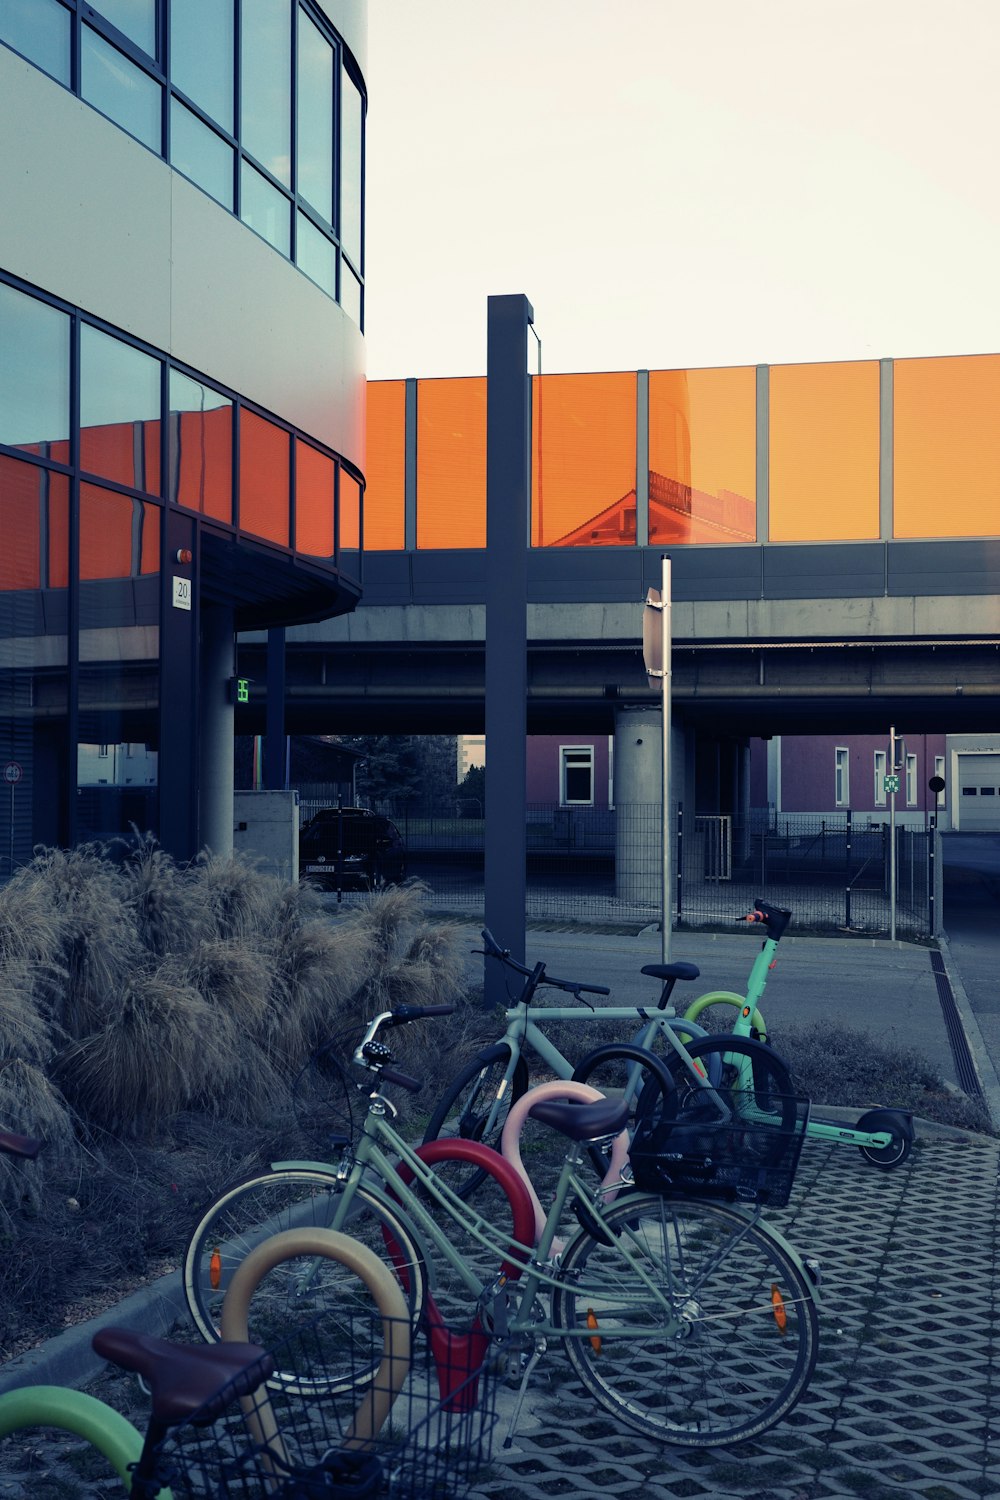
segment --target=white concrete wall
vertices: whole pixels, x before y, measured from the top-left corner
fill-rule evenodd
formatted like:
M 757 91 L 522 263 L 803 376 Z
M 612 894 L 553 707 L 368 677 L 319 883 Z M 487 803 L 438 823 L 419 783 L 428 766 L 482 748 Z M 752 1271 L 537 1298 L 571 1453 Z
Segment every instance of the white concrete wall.
M 296 790 L 286 791 L 237 791 L 234 795 L 234 814 L 233 853 L 253 856 L 266 872 L 293 883 L 299 879 L 298 837 L 299 831 L 299 795 Z

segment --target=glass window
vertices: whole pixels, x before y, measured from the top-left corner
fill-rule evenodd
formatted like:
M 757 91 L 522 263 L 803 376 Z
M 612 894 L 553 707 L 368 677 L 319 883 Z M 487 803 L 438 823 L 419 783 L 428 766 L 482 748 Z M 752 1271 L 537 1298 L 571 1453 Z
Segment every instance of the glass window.
M 1000 512 L 996 503 L 1000 484 L 1000 355 L 894 361 L 894 533 L 895 537 L 992 536 L 1000 534 Z
M 241 218 L 245 223 L 286 257 L 290 256 L 290 201 L 247 162 L 243 160 L 241 174 Z
M 405 381 L 373 381 L 367 385 L 367 442 L 366 483 L 364 495 L 364 550 L 401 550 L 404 546 L 405 447 Z
M 297 192 L 332 226 L 334 222 L 333 202 L 334 92 L 334 49 L 301 8 L 298 13 L 297 140 Z
M 241 36 L 241 144 L 279 181 L 290 187 L 291 125 L 291 37 L 289 0 L 243 0 Z
M 227 523 L 232 523 L 232 403 L 214 390 L 172 369 L 169 378 L 169 495 L 176 503 Z
M 634 545 L 636 537 L 636 374 L 536 376 L 532 382 L 533 414 L 532 441 L 532 543 L 537 546 Z
M 942 755 L 934 757 L 934 775 L 944 781 L 945 779 L 945 757 Z M 937 805 L 940 805 L 941 799 L 945 796 L 944 790 L 936 794 L 935 801 Z
M 880 399 L 878 362 L 865 362 L 771 367 L 770 376 L 769 532 L 772 541 L 868 540 L 879 536 Z
M 756 373 L 753 366 L 724 369 L 654 371 L 649 374 L 649 538 L 651 543 L 725 543 L 753 541 L 756 535 Z
M 874 751 L 874 800 L 876 806 L 886 806 L 887 794 L 885 785 L 886 765 L 887 756 L 885 751 Z
M 151 57 L 156 57 L 156 0 L 99 0 L 93 9 L 101 15 Z
M 346 69 L 341 69 L 342 98 L 341 105 L 341 201 L 340 231 L 341 246 L 359 271 L 363 271 L 362 252 L 363 97 Z
M 915 806 L 918 800 L 917 791 L 917 755 L 908 753 L 905 758 L 905 790 L 906 802 L 908 806 Z
M 232 135 L 234 125 L 234 0 L 171 0 L 170 20 L 171 82 Z
M 417 548 L 480 548 L 486 546 L 486 380 L 479 378 L 419 380 L 417 389 Z
M 593 800 L 594 752 L 592 746 L 561 746 L 560 751 L 560 805 L 578 804 L 591 805 Z
M 0 37 L 35 65 L 51 75 L 67 88 L 71 82 L 70 17 L 68 11 L 54 0 L 4 0 L 0 13 Z
M 844 747 L 836 747 L 835 752 L 835 802 L 838 807 L 849 805 L 849 750 Z
M 160 494 L 160 361 L 86 324 L 81 329 L 81 420 L 80 449 L 81 469 L 154 494 Z
M 336 299 L 336 274 L 337 252 L 332 242 L 316 228 L 306 216 L 300 212 L 297 216 L 298 232 L 296 258 L 299 268 L 331 297 Z
M 234 202 L 233 149 L 199 118 L 176 99 L 171 99 L 171 164 L 225 207 L 232 212 Z
M 360 283 L 346 261 L 341 259 L 341 305 L 345 313 L 360 327 L 362 326 L 362 289 Z
M 69 435 L 69 374 L 70 320 L 65 314 L 0 282 L 0 402 L 0 443 L 40 451 L 41 444 L 66 443 Z
M 335 553 L 335 466 L 333 460 L 320 453 L 302 441 L 296 440 L 295 519 L 295 550 L 317 557 L 333 558 Z
M 284 546 L 289 546 L 289 434 L 253 413 L 243 409 L 240 420 L 240 463 L 239 522 L 241 529 Z
M 161 149 L 161 88 L 157 83 L 89 27 L 84 26 L 81 67 L 81 93 L 83 98 L 148 147 L 158 153 Z
M 361 546 L 362 516 L 361 490 L 359 482 L 341 467 L 339 477 L 339 495 L 338 514 L 339 548 L 341 552 L 358 552 Z

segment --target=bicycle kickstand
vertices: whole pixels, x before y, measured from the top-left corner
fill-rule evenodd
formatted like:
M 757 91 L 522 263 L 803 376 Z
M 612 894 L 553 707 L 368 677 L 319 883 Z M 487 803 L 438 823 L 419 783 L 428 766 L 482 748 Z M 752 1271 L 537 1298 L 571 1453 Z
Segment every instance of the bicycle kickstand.
M 536 1339 L 535 1347 L 530 1356 L 524 1364 L 521 1381 L 508 1426 L 506 1435 L 503 1442 L 503 1448 L 507 1449 L 511 1447 L 520 1412 L 526 1393 L 529 1381 L 537 1364 L 547 1350 L 547 1342 L 544 1338 Z

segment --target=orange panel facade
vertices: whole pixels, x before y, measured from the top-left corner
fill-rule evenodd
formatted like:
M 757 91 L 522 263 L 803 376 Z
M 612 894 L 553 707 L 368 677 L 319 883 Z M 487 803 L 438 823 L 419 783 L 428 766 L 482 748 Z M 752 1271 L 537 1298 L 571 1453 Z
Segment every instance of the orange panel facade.
M 859 362 L 771 367 L 770 384 L 769 535 L 771 541 L 877 540 L 879 531 L 879 362 Z
M 649 373 L 649 539 L 652 544 L 753 542 L 756 536 L 756 371 L 751 367 L 694 370 L 654 371 Z
M 187 411 L 171 414 L 177 436 L 176 472 L 173 481 L 173 497 L 178 504 L 228 524 L 232 524 L 232 407 L 227 405 L 206 411 Z
M 352 552 L 361 548 L 361 489 L 358 482 L 342 468 L 340 469 L 338 522 L 339 520 L 339 548 Z
M 1000 536 L 1000 355 L 894 361 L 894 535 L 898 538 Z
M 289 543 L 289 511 L 290 489 L 289 462 L 289 434 L 244 408 L 240 420 L 240 526 L 242 530 L 287 547 Z
M 364 500 L 365 550 L 401 550 L 405 543 L 405 400 L 406 386 L 404 381 L 370 382 L 367 388 L 367 451 L 365 496 Z
M 486 380 L 482 377 L 419 381 L 417 390 L 417 548 L 480 548 L 486 546 Z
M 332 460 L 301 441 L 296 441 L 295 449 L 296 453 L 296 550 L 312 556 L 332 559 L 335 551 L 335 466 Z
M 539 376 L 532 380 L 532 543 L 539 546 L 631 545 L 636 540 L 636 374 L 632 373 Z

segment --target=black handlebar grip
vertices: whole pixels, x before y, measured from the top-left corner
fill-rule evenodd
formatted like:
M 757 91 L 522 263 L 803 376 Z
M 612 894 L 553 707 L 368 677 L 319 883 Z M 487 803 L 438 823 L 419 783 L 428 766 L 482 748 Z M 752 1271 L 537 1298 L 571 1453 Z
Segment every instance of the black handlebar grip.
M 454 1004 L 441 1004 L 428 1006 L 406 1005 L 401 1005 L 394 1010 L 389 1024 L 394 1025 L 430 1017 L 452 1014 L 456 1008 Z
M 423 1086 L 422 1081 L 395 1069 L 383 1068 L 380 1075 L 381 1079 L 386 1082 L 400 1086 L 412 1093 L 419 1092 Z

